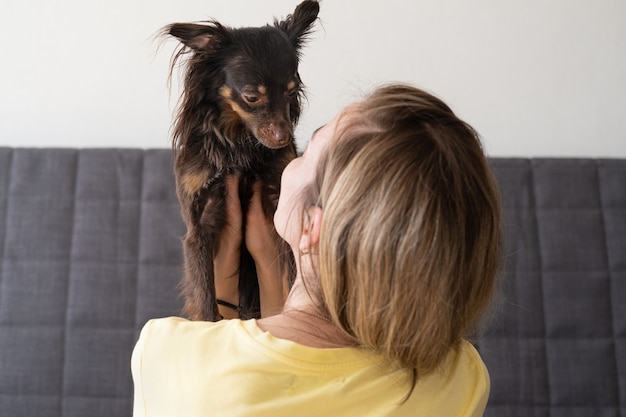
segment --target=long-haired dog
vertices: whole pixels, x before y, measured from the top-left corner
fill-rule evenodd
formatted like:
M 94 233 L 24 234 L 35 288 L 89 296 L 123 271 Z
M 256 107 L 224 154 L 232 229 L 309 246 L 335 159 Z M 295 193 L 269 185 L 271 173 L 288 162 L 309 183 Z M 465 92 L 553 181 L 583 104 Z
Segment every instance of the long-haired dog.
M 225 180 L 228 175 L 239 176 L 239 196 L 244 214 L 253 192 L 253 183 L 260 181 L 263 208 L 268 219 L 273 215 L 283 169 L 296 155 L 293 130 L 300 114 L 303 86 L 298 73 L 300 51 L 310 32 L 319 12 L 318 1 L 307 0 L 300 3 L 292 14 L 272 25 L 250 28 L 229 28 L 214 20 L 201 23 L 175 23 L 163 28 L 164 35 L 175 36 L 182 44 L 173 55 L 171 72 L 182 58 L 186 57 L 184 85 L 173 129 L 174 168 L 178 200 L 187 230 L 183 240 L 184 266 L 181 291 L 185 301 L 183 312 L 189 319 L 215 321 L 219 316 L 215 294 L 213 259 L 219 245 L 220 233 L 226 225 L 225 198 Z M 258 317 L 260 313 L 258 283 L 253 259 L 243 244 L 239 274 L 240 318 Z M 293 257 L 285 243 L 281 242 L 282 247 L 281 264 L 293 279 Z

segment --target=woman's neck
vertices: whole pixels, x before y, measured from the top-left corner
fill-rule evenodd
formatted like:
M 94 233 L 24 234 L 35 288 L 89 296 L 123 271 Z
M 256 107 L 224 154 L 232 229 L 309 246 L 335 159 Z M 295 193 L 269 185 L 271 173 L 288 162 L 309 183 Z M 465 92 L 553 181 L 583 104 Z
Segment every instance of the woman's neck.
M 310 297 L 303 285 L 302 280 L 298 277 L 294 283 L 283 309 L 280 314 L 257 320 L 257 324 L 261 329 L 270 333 L 276 337 L 288 340 L 308 346 L 318 348 L 333 348 L 355 346 L 354 340 L 337 326 L 319 308 Z

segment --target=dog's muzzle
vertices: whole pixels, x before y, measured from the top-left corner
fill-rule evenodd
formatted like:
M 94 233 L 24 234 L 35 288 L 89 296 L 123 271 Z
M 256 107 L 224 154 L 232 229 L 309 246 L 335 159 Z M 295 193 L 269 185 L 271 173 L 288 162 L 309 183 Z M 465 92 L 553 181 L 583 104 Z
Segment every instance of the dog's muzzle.
M 278 125 L 271 122 L 267 127 L 260 130 L 258 137 L 259 140 L 262 144 L 271 149 L 278 149 L 286 146 L 293 140 L 293 131 L 291 127 L 282 123 Z

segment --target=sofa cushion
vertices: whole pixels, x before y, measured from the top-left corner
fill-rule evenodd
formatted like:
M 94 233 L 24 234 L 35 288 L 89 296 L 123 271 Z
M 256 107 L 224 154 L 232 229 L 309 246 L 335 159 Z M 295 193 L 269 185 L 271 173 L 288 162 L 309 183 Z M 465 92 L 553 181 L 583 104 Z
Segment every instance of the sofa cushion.
M 491 163 L 500 184 L 505 214 L 505 257 L 500 293 L 488 329 L 479 341 L 480 351 L 486 362 L 492 378 L 492 392 L 486 416 L 613 416 L 626 415 L 626 306 L 623 300 L 626 296 L 626 160 L 556 159 L 493 159 Z
M 182 263 L 179 238 L 184 232 L 175 196 L 170 152 L 134 150 L 16 149 L 0 149 L 0 360 L 0 416 L 130 416 L 133 387 L 129 368 L 130 354 L 139 330 L 150 317 L 179 314 L 180 304 L 176 289 Z

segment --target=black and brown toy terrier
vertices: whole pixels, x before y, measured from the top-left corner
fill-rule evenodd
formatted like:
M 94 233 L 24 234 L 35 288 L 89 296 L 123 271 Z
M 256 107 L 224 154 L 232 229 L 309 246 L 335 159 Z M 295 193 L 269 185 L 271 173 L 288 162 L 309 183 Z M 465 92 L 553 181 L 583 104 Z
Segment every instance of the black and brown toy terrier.
M 164 34 L 176 37 L 182 44 L 173 55 L 171 72 L 183 58 L 185 65 L 184 84 L 173 128 L 174 168 L 178 200 L 187 230 L 183 240 L 184 267 L 181 289 L 184 300 L 183 314 L 192 320 L 216 321 L 219 317 L 214 282 L 213 258 L 220 244 L 219 237 L 226 224 L 225 199 L 226 176 L 235 175 L 239 177 L 239 196 L 244 214 L 253 192 L 253 184 L 260 182 L 263 208 L 268 219 L 274 214 L 282 170 L 297 155 L 294 139 L 294 127 L 300 115 L 303 86 L 298 73 L 300 54 L 319 12 L 318 1 L 307 0 L 299 4 L 293 14 L 264 27 L 229 28 L 216 21 L 197 23 L 174 23 L 164 28 Z M 258 282 L 252 257 L 242 244 L 239 276 L 240 318 L 260 317 L 260 310 Z M 282 252 L 280 261 L 289 281 L 295 276 L 293 256 L 285 242 L 280 241 Z

